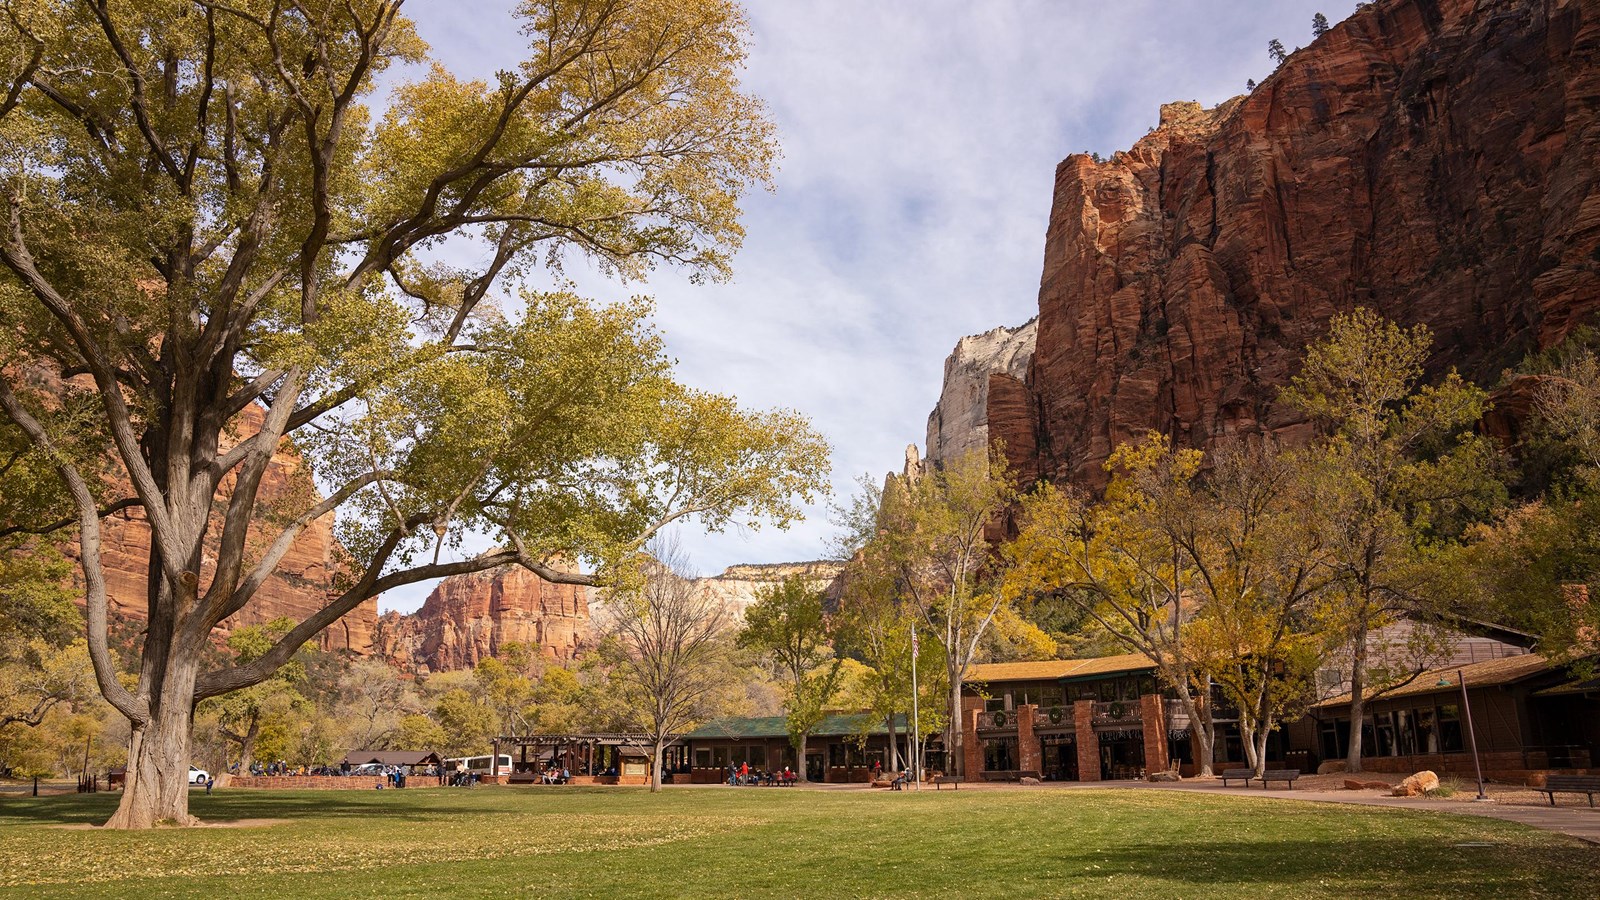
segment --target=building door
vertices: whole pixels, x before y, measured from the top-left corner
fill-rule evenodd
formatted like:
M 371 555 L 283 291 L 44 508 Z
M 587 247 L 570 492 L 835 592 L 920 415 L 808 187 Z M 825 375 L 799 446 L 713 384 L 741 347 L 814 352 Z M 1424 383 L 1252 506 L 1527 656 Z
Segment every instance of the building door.
M 820 752 L 808 752 L 806 756 L 806 776 L 809 781 L 822 782 L 825 778 L 824 755 Z

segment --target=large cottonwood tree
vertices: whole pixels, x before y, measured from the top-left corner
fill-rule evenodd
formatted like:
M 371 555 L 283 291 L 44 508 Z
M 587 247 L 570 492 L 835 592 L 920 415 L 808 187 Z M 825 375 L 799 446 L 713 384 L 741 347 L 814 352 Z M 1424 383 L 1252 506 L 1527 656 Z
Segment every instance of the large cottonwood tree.
M 677 385 L 642 300 L 601 308 L 537 278 L 577 254 L 628 277 L 667 261 L 718 278 L 739 238 L 737 197 L 767 180 L 776 146 L 759 102 L 738 88 L 746 25 L 732 0 L 526 0 L 517 6 L 528 56 L 487 83 L 461 80 L 435 63 L 394 0 L 10 0 L 0 21 L 0 133 L 5 219 L 0 225 L 0 408 L 52 464 L 70 496 L 82 567 L 90 648 L 101 693 L 133 724 L 128 779 L 113 827 L 189 824 L 186 777 L 195 702 L 264 681 L 307 640 L 373 595 L 416 581 L 518 563 L 555 582 L 594 582 L 558 560 L 605 563 L 631 554 L 668 522 L 694 515 L 709 527 L 796 517 L 796 504 L 825 469 L 825 444 L 792 413 L 750 414 L 728 399 Z M 328 600 L 253 661 L 208 671 L 201 664 L 213 627 L 252 602 L 303 530 L 335 516 L 349 565 Z M 109 508 L 135 509 L 151 528 L 147 627 L 134 686 L 120 683 L 110 651 L 100 520 Z M 270 459 L 288 443 L 304 456 L 326 496 L 303 490 L 267 511 L 262 486 Z M 380 113 L 366 106 L 376 78 L 399 62 L 417 64 L 415 81 L 398 80 Z M 472 534 L 488 534 L 500 548 L 471 558 L 447 551 Z M 40 373 L 70 382 L 67 398 L 35 387 Z M 86 407 L 96 427 L 84 428 L 66 414 Z

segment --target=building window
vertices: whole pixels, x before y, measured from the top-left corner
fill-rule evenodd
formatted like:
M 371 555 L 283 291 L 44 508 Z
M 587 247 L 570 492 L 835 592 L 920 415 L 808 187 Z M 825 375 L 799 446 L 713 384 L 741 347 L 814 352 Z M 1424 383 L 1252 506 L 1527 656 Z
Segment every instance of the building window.
M 1045 710 L 1065 706 L 1065 691 L 1059 686 L 1051 686 L 1043 689 L 1040 693 L 1040 706 Z
M 1423 708 L 1415 711 L 1414 717 L 1416 734 L 1417 752 L 1423 754 L 1434 754 L 1440 752 L 1436 722 L 1436 711 L 1432 708 Z
M 1004 693 L 991 697 L 985 698 L 985 712 L 1005 711 L 1006 707 Z
M 1396 710 L 1394 716 L 1397 745 L 1397 755 L 1406 756 L 1415 755 L 1417 744 L 1414 728 L 1414 713 L 1409 710 Z
M 767 748 L 763 745 L 755 745 L 748 748 L 749 764 L 753 767 L 765 768 L 767 763 Z
M 1017 769 L 1018 749 L 1017 739 L 1013 736 L 1004 738 L 986 739 L 983 743 L 985 771 L 1012 771 Z
M 1441 704 L 1438 708 L 1438 727 L 1440 752 L 1461 752 L 1464 748 L 1462 737 L 1462 727 L 1458 705 L 1453 704 Z
M 711 750 L 708 748 L 696 748 L 694 752 L 694 765 L 698 768 L 710 768 L 712 764 Z
M 848 745 L 842 742 L 828 744 L 828 765 L 831 767 L 842 768 L 848 766 Z

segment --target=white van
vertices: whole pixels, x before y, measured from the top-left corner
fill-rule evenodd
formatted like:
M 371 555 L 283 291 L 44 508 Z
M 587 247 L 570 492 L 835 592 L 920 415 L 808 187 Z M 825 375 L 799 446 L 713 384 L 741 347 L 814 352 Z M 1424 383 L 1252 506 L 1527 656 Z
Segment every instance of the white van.
M 446 772 L 453 771 L 466 772 L 486 775 L 491 774 L 491 764 L 494 758 L 489 755 L 457 758 L 450 758 L 443 760 Z M 499 774 L 509 774 L 512 770 L 512 757 L 508 754 L 500 754 L 499 759 Z

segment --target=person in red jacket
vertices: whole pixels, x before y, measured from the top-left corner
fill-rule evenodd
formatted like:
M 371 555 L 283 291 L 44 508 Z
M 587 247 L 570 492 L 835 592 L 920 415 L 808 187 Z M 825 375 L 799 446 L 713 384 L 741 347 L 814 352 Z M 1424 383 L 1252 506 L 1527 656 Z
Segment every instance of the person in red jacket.
M 745 762 L 740 764 L 739 773 L 739 784 L 747 784 L 749 771 L 748 763 Z

